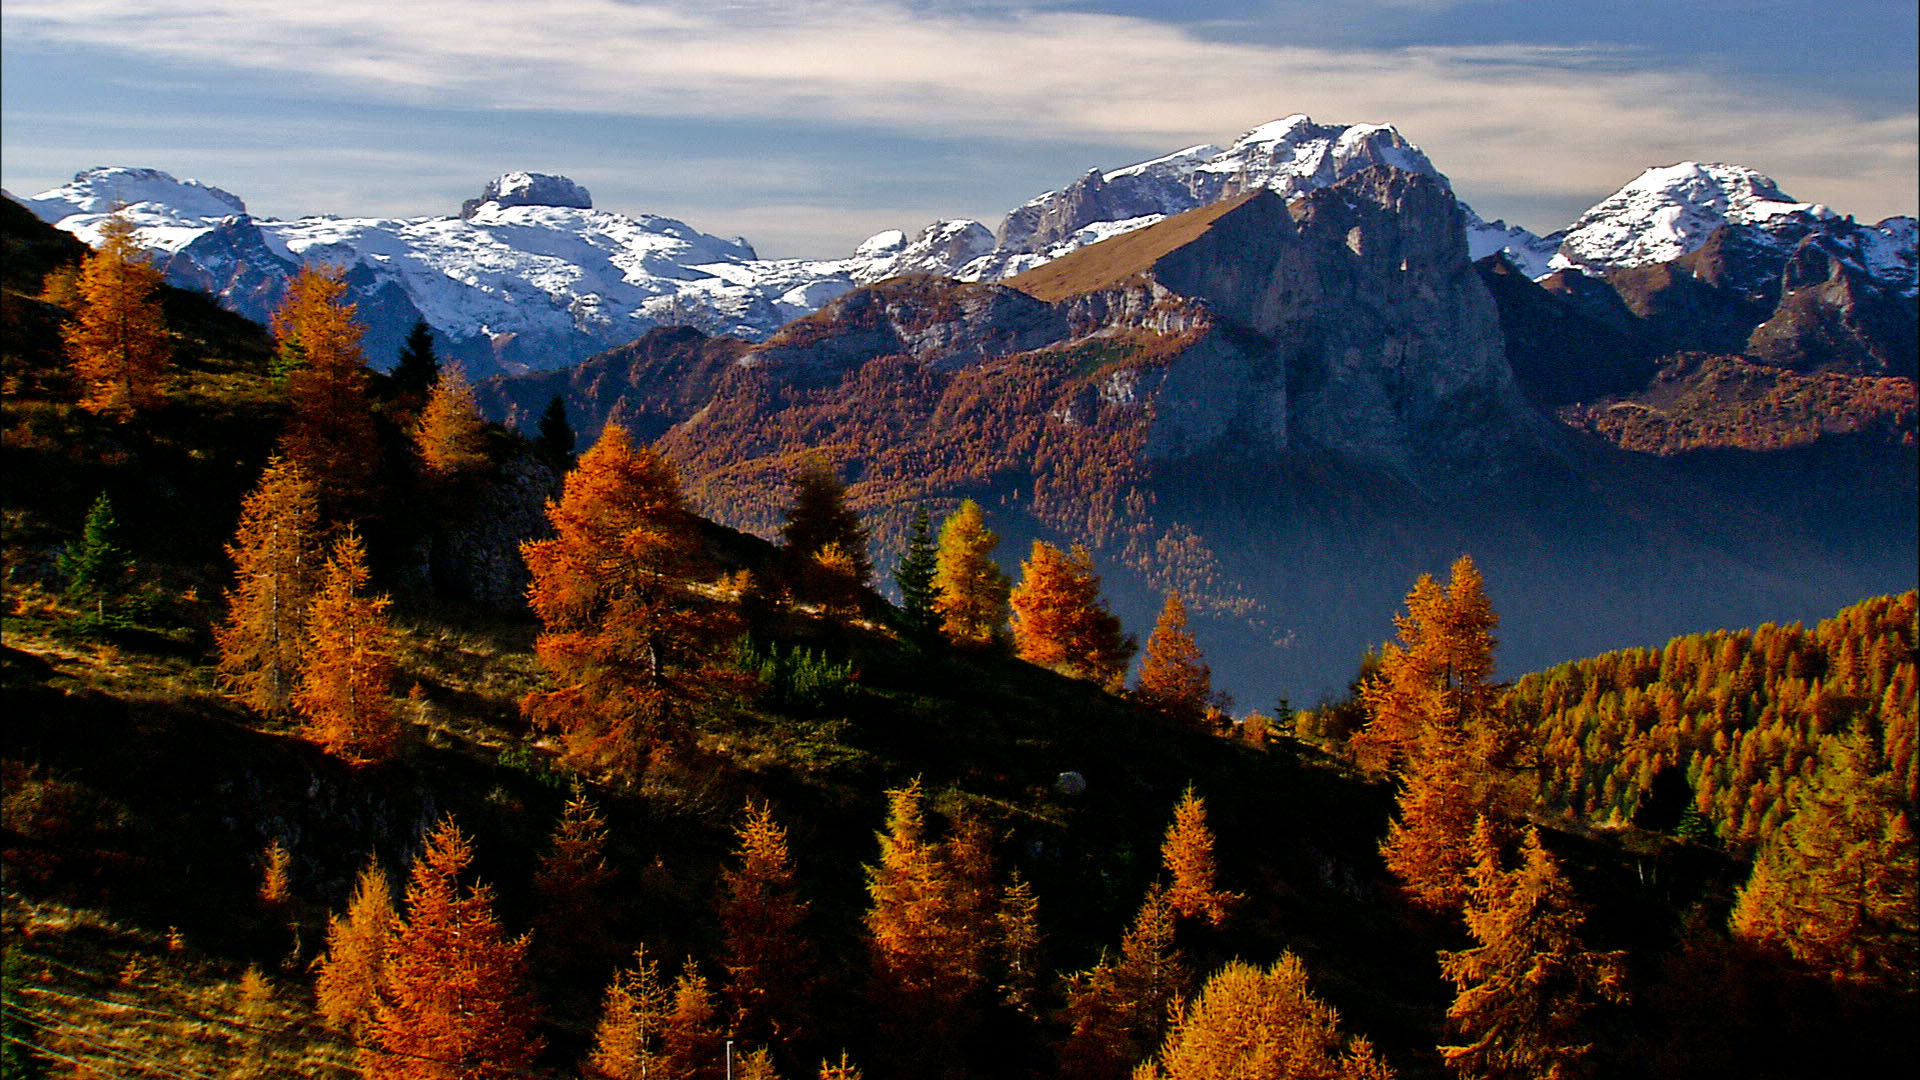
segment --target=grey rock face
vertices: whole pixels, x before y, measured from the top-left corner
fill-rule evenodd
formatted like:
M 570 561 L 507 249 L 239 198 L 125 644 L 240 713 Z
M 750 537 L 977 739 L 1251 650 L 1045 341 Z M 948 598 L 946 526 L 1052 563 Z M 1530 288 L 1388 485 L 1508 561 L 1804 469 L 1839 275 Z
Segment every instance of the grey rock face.
M 501 207 L 524 206 L 548 206 L 581 209 L 592 209 L 591 193 L 568 177 L 549 174 L 517 171 L 505 174 L 488 183 L 478 198 L 465 201 L 462 205 L 460 217 L 468 220 L 482 206 L 490 203 Z

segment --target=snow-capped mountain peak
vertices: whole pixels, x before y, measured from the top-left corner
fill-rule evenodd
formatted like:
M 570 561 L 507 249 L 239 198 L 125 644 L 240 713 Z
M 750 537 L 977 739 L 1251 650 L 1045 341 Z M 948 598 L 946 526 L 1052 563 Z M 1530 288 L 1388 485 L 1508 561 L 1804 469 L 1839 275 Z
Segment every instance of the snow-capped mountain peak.
M 499 207 L 538 206 L 579 209 L 593 209 L 593 203 L 589 191 L 568 177 L 551 174 L 515 171 L 504 174 L 488 183 L 479 198 L 464 202 L 460 216 L 469 218 L 482 207 L 490 205 Z
M 175 225 L 247 214 L 243 200 L 224 190 L 193 179 L 181 180 L 159 169 L 103 166 L 80 171 L 69 183 L 23 200 L 24 204 L 44 221 L 55 223 L 79 214 L 100 218 L 121 209 L 139 225 Z
M 1686 162 L 1647 170 L 1583 214 L 1568 231 L 1552 266 L 1596 271 L 1672 260 L 1697 250 L 1722 225 L 1752 225 L 1768 232 L 1799 231 L 1839 217 L 1826 206 L 1793 200 L 1770 177 L 1738 164 Z

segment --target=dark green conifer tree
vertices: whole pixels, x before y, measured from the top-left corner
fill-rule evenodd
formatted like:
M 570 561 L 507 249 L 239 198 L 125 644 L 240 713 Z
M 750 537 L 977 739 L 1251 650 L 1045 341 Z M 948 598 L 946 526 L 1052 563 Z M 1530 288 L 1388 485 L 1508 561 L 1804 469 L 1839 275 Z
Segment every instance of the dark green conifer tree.
M 930 516 L 926 508 L 922 505 L 916 511 L 911 523 L 907 547 L 896 568 L 894 579 L 902 598 L 901 611 L 909 628 L 915 632 L 931 634 L 939 628 L 939 616 L 934 609 L 936 560 L 936 549 L 932 538 Z
M 395 389 L 399 395 L 423 400 L 439 378 L 440 365 L 435 352 L 431 327 L 423 320 L 417 320 L 403 346 L 395 366 L 390 374 Z
M 566 406 L 562 396 L 557 394 L 550 399 L 538 422 L 536 444 L 542 452 L 559 465 L 570 465 L 576 444 L 576 436 L 568 421 Z
M 110 611 L 125 594 L 126 579 L 131 562 L 129 552 L 118 544 L 118 527 L 108 495 L 103 491 L 91 506 L 79 539 L 65 548 L 58 557 L 57 568 L 66 581 L 65 596 L 81 608 L 79 624 L 84 630 L 95 631 L 119 624 L 123 617 L 117 610 Z

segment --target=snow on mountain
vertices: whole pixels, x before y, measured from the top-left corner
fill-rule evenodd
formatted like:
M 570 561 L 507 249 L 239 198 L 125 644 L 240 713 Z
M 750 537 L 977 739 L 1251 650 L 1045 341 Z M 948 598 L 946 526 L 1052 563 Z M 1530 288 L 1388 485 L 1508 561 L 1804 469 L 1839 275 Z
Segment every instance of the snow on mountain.
M 1501 253 L 1528 277 L 1537 279 L 1551 272 L 1550 262 L 1560 246 L 1562 234 L 1556 233 L 1541 237 L 1522 227 L 1509 225 L 1502 220 L 1486 221 L 1465 204 L 1461 203 L 1467 225 L 1469 257 L 1476 261 L 1496 252 Z
M 1567 232 L 1552 263 L 1553 269 L 1573 268 L 1591 272 L 1668 261 L 1698 250 L 1721 225 L 1755 225 L 1768 232 L 1803 231 L 1839 216 L 1823 205 L 1795 202 L 1773 180 L 1747 167 L 1715 163 L 1684 162 L 1670 166 L 1650 169 L 1584 213 Z
M 72 182 L 21 201 L 44 221 L 55 224 L 75 214 L 105 215 L 123 206 L 130 217 L 144 225 L 181 225 L 247 213 L 244 202 L 233 194 L 193 179 L 179 180 L 159 170 L 118 167 L 99 167 L 78 173 Z

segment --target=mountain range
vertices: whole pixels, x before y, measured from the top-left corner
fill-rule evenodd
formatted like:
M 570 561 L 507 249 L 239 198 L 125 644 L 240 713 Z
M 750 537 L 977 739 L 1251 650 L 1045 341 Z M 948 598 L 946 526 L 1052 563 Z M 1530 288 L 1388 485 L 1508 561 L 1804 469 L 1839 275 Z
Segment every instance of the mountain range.
M 64 186 L 20 200 L 44 220 L 91 241 L 104 215 L 122 206 L 173 283 L 213 293 L 232 310 L 264 322 L 298 264 L 329 264 L 345 268 L 376 365 L 390 363 L 416 318 L 434 327 L 443 352 L 462 361 L 474 375 L 561 367 L 636 338 L 655 326 L 682 325 L 754 341 L 856 287 L 905 273 L 930 273 L 970 281 L 998 281 L 1096 242 L 1247 191 L 1265 188 L 1292 199 L 1376 165 L 1388 165 L 1450 185 L 1422 151 L 1389 125 L 1324 125 L 1298 114 L 1254 129 L 1227 148 L 1204 144 L 1109 172 L 1095 169 L 1008 212 L 996 231 L 967 218 L 935 222 L 916 233 L 882 231 L 839 259 L 760 259 L 746 239 L 711 236 L 675 219 L 595 209 L 589 191 L 565 177 L 513 171 L 490 182 L 455 214 L 406 218 L 307 216 L 292 220 L 255 219 L 235 194 L 151 169 L 108 167 L 85 170 Z M 1748 244 L 1786 251 L 1813 236 L 1851 262 L 1863 277 L 1901 296 L 1914 296 L 1916 238 L 1912 217 L 1864 227 L 1822 206 L 1794 202 L 1765 176 L 1740 166 L 1684 164 L 1648 171 L 1563 230 L 1543 238 L 1461 207 L 1468 252 L 1475 259 L 1500 252 L 1531 279 L 1570 267 L 1593 273 L 1669 261 L 1698 249 L 1723 225 Z

